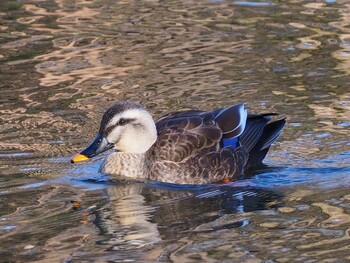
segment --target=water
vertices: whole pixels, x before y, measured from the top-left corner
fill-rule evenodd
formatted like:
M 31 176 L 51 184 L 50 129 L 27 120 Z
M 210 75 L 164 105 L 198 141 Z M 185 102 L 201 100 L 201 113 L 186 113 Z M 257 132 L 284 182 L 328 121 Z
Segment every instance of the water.
M 349 137 L 350 104 L 349 81 L 350 67 L 349 4 L 347 0 L 333 1 L 118 1 L 105 0 L 47 1 L 29 0 L 19 1 L 1 0 L 0 5 L 0 174 L 0 256 L 2 262 L 120 262 L 124 261 L 147 262 L 346 262 L 350 260 L 350 146 Z M 69 158 L 89 143 L 97 130 L 101 115 L 107 106 L 118 100 L 126 99 L 142 102 L 156 117 L 171 110 L 195 108 L 210 109 L 242 102 L 253 112 L 279 112 L 287 117 L 288 124 L 279 140 L 274 145 L 265 161 L 266 166 L 254 172 L 249 179 L 224 185 L 185 187 L 157 183 L 117 182 L 97 172 L 105 155 L 83 164 L 70 165 Z

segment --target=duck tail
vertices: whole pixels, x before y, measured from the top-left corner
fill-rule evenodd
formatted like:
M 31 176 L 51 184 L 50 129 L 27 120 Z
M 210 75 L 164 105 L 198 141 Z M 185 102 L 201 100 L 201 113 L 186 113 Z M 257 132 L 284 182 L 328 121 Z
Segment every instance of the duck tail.
M 275 142 L 281 133 L 284 126 L 286 122 L 285 118 L 270 122 L 271 116 L 279 114 L 271 113 L 267 114 L 255 115 L 248 115 L 246 126 L 244 131 L 240 137 L 239 140 L 241 144 L 246 150 L 250 154 L 247 162 L 245 168 L 246 169 L 252 168 L 261 164 L 273 142 Z

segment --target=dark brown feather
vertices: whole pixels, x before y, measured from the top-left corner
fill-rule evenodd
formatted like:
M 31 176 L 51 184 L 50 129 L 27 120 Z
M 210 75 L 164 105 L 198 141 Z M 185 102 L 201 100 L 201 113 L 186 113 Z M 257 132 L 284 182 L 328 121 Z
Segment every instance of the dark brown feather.
M 199 116 L 193 117 L 163 120 L 161 122 L 157 122 L 158 135 L 158 139 L 154 146 L 153 145 L 154 153 L 158 159 L 179 162 L 181 162 L 188 157 L 195 154 L 205 148 L 207 148 L 219 143 L 221 139 L 222 135 L 221 129 L 217 126 L 212 125 L 206 125 Z
M 267 125 L 273 114 L 249 115 L 247 120 L 243 105 L 239 104 L 223 109 L 215 110 L 211 112 L 207 112 L 196 110 L 173 112 L 161 117 L 156 124 L 158 135 L 158 140 L 152 147 L 149 152 L 153 159 L 154 165 L 151 170 L 163 171 L 161 175 L 153 174 L 150 179 L 173 183 L 190 184 L 202 184 L 216 182 L 226 179 L 239 179 L 243 174 L 250 155 L 250 151 L 256 149 L 260 152 L 260 148 L 274 141 L 279 135 L 282 125 L 278 125 L 275 132 L 275 125 Z M 222 148 L 222 141 L 226 138 L 240 136 L 243 145 L 236 148 L 229 146 Z M 259 156 L 267 153 L 265 149 L 262 153 L 253 153 L 252 156 Z M 252 158 L 260 161 L 260 158 Z
M 238 136 L 243 132 L 246 121 L 246 119 L 242 119 L 241 116 L 240 111 L 244 110 L 243 104 L 237 104 L 239 105 L 234 105 L 227 108 L 222 109 L 215 117 L 215 120 L 219 125 L 223 132 L 224 136 L 224 138 L 231 138 L 237 136 Z

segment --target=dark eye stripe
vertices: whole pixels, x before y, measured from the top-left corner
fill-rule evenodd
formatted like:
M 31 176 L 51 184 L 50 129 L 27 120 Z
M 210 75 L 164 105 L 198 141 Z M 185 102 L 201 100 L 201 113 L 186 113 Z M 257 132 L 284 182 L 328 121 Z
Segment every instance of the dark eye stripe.
M 106 129 L 104 132 L 105 135 L 108 135 L 112 130 L 118 126 L 124 126 L 134 121 L 136 119 L 129 119 L 121 118 L 118 122 L 117 124 L 110 126 L 107 128 Z
M 129 119 L 121 118 L 116 125 L 122 126 L 127 124 L 135 120 L 136 119 Z

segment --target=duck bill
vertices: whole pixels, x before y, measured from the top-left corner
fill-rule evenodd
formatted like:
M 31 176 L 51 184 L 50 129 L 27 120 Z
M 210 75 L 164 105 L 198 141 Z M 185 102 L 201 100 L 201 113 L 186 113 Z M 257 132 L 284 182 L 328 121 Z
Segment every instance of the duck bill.
M 71 163 L 75 163 L 89 160 L 91 158 L 99 154 L 112 148 L 113 148 L 113 144 L 109 143 L 105 137 L 101 135 L 97 135 L 93 142 L 85 149 L 71 159 Z

